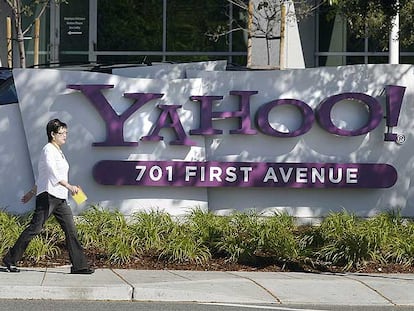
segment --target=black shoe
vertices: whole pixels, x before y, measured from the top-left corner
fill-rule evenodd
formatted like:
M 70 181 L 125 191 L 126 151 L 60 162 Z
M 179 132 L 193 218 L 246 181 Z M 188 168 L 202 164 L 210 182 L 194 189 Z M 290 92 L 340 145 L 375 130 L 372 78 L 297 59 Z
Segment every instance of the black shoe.
M 5 264 L 6 270 L 7 272 L 16 273 L 20 272 L 20 268 L 19 270 L 15 265 L 10 263 L 5 260 L 3 260 L 4 266 Z
M 73 266 L 71 269 L 71 274 L 92 274 L 94 273 L 94 269 L 89 268 L 79 269 L 73 269 Z

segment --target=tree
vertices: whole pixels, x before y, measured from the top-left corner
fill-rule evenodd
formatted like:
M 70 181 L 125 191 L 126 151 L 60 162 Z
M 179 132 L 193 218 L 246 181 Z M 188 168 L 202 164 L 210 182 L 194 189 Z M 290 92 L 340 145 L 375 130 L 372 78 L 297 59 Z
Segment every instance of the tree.
M 21 69 L 26 67 L 26 55 L 24 43 L 24 37 L 27 32 L 32 28 L 36 19 L 41 17 L 44 13 L 49 5 L 50 4 L 54 4 L 67 3 L 67 0 L 35 0 L 25 1 L 25 4 L 23 4 L 23 0 L 2 0 L 7 4 L 11 10 L 13 15 L 14 25 L 19 54 L 20 64 Z M 31 21 L 25 29 L 22 22 L 23 16 L 29 17 Z M 37 14 L 35 14 L 36 8 L 40 8 Z
M 414 42 L 414 31 L 412 27 L 414 16 L 414 0 L 329 0 L 333 10 L 333 14 L 338 14 L 344 17 L 348 24 L 350 30 L 357 36 L 363 38 L 368 36 L 372 39 L 380 43 L 385 47 L 389 40 L 389 32 L 392 27 L 393 19 L 399 12 L 400 19 L 404 21 L 400 26 L 399 33 L 399 39 L 402 46 L 411 46 Z
M 270 42 L 273 40 L 280 40 L 280 51 L 283 51 L 284 23 L 280 21 L 293 20 L 299 20 L 307 17 L 313 13 L 315 9 L 323 3 L 328 3 L 329 0 L 318 1 L 316 5 L 312 4 L 307 0 L 226 0 L 246 13 L 245 16 L 246 24 L 242 25 L 235 20 L 232 21 L 233 24 L 230 30 L 226 26 L 221 26 L 207 33 L 211 40 L 217 41 L 220 37 L 225 36 L 234 31 L 242 31 L 246 32 L 249 39 L 254 38 L 264 38 L 266 43 L 267 55 L 267 64 L 270 65 Z M 295 9 L 294 14 L 292 10 L 287 9 L 289 5 L 293 5 Z

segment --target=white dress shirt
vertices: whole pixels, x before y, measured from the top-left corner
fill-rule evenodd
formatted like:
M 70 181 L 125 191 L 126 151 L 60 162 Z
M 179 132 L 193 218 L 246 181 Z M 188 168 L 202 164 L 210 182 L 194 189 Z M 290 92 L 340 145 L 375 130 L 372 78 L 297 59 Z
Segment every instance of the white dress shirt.
M 52 195 L 58 198 L 67 200 L 68 196 L 68 189 L 63 186 L 59 184 L 59 181 L 68 181 L 69 165 L 62 151 L 55 146 L 51 143 L 47 143 L 43 148 L 39 159 L 38 168 L 38 176 L 36 184 L 37 186 L 37 195 L 43 192 L 47 192 Z

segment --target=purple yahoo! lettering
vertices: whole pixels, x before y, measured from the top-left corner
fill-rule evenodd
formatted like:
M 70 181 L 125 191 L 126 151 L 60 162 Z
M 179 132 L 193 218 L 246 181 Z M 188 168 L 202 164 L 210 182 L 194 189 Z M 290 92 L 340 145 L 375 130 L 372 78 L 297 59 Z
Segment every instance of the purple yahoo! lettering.
M 182 107 L 182 105 L 158 105 L 157 107 L 162 110 L 155 127 L 150 135 L 144 136 L 140 140 L 147 141 L 158 141 L 163 140 L 163 137 L 158 134 L 162 128 L 173 128 L 177 136 L 177 140 L 169 142 L 172 145 L 184 145 L 193 146 L 197 144 L 188 138 L 185 132 L 177 112 L 177 109 Z M 167 119 L 171 120 L 168 123 Z
M 105 89 L 113 88 L 115 85 L 101 85 L 67 85 L 67 88 L 81 91 L 90 101 L 104 120 L 106 127 L 107 136 L 105 142 L 96 142 L 91 145 L 96 146 L 138 146 L 138 142 L 125 142 L 124 139 L 123 130 L 125 121 L 137 110 L 148 102 L 157 98 L 161 98 L 164 94 L 152 93 L 125 93 L 124 97 L 135 99 L 134 103 L 124 112 L 120 116 L 115 112 L 110 104 L 103 95 L 101 91 Z
M 223 96 L 191 96 L 189 100 L 200 102 L 201 106 L 200 111 L 204 112 L 200 114 L 200 126 L 198 129 L 194 129 L 190 130 L 190 135 L 211 135 L 222 134 L 223 131 L 221 130 L 214 129 L 212 123 L 214 117 L 218 117 L 218 112 L 213 112 L 212 106 L 214 101 L 223 99 Z
M 191 100 L 200 102 L 201 106 L 200 113 L 200 128 L 190 130 L 190 135 L 211 135 L 222 134 L 223 130 L 214 129 L 212 124 L 213 118 L 239 118 L 239 125 L 238 129 L 230 130 L 230 134 L 254 135 L 258 132 L 251 127 L 250 106 L 250 96 L 258 93 L 258 91 L 230 91 L 230 95 L 235 95 L 240 97 L 239 104 L 239 111 L 213 111 L 212 107 L 214 101 L 223 99 L 223 96 L 190 96 Z
M 342 136 L 354 136 L 366 134 L 374 129 L 381 123 L 383 116 L 383 110 L 377 99 L 366 94 L 349 92 L 331 96 L 321 102 L 315 112 L 305 102 L 295 99 L 278 99 L 261 106 L 258 110 L 255 117 L 257 129 L 266 135 L 277 137 L 294 137 L 304 134 L 310 130 L 316 117 L 321 127 L 330 133 Z M 67 85 L 68 88 L 81 91 L 90 101 L 105 122 L 107 134 L 105 141 L 92 143 L 96 146 L 137 146 L 139 142 L 125 142 L 123 132 L 124 124 L 129 117 L 142 106 L 154 99 L 160 98 L 165 94 L 155 93 L 124 93 L 125 98 L 134 99 L 134 103 L 120 115 L 115 112 L 102 93 L 102 90 L 113 88 L 113 85 L 74 85 Z M 238 128 L 231 130 L 230 134 L 254 135 L 258 132 L 251 127 L 250 106 L 250 97 L 259 91 L 230 91 L 230 95 L 239 96 L 239 111 L 213 111 L 213 101 L 222 100 L 224 96 L 191 96 L 189 99 L 200 102 L 200 123 L 199 128 L 189 130 L 189 135 L 213 135 L 222 134 L 223 130 L 213 128 L 213 119 L 218 118 L 239 118 Z M 331 112 L 335 104 L 343 100 L 356 100 L 366 105 L 369 110 L 369 118 L 366 124 L 356 130 L 347 130 L 339 128 L 334 124 L 331 118 Z M 177 139 L 171 142 L 172 145 L 195 145 L 196 143 L 188 138 L 182 125 L 177 111 L 182 105 L 157 105 L 161 112 L 154 128 L 150 134 L 140 139 L 144 141 L 159 141 L 164 138 L 158 134 L 162 128 L 172 128 L 175 132 Z M 298 129 L 287 133 L 278 131 L 272 127 L 269 121 L 269 113 L 275 107 L 282 105 L 293 105 L 302 112 L 302 124 Z M 392 132 L 392 127 L 397 125 L 404 95 L 405 87 L 390 85 L 386 85 L 386 92 L 387 100 L 386 104 L 388 133 L 385 134 L 384 141 L 396 141 L 397 135 Z
M 299 100 L 293 99 L 279 99 L 270 102 L 260 107 L 256 115 L 256 121 L 258 129 L 263 133 L 270 136 L 281 137 L 295 137 L 304 134 L 310 130 L 313 124 L 315 119 L 312 108 L 305 103 Z M 302 114 L 303 121 L 301 127 L 291 132 L 281 132 L 273 128 L 269 122 L 269 114 L 272 109 L 277 106 L 281 106 L 282 105 L 291 105 L 299 109 Z
M 382 119 L 383 115 L 382 107 L 376 99 L 371 96 L 361 93 L 351 93 L 343 93 L 331 96 L 321 102 L 316 111 L 317 118 L 320 126 L 330 133 L 342 136 L 356 136 L 365 134 L 371 131 L 377 127 L 380 123 Z M 358 129 L 354 130 L 347 130 L 338 128 L 332 121 L 331 116 L 331 111 L 334 105 L 343 100 L 355 100 L 363 103 L 367 105 L 369 109 L 370 114 L 369 119 L 366 124 L 362 127 Z
M 386 91 L 386 124 L 388 128 L 388 132 L 384 136 L 384 141 L 397 141 L 397 134 L 392 133 L 392 127 L 397 126 L 402 104 L 405 91 L 406 87 L 391 85 L 387 85 L 385 89 Z

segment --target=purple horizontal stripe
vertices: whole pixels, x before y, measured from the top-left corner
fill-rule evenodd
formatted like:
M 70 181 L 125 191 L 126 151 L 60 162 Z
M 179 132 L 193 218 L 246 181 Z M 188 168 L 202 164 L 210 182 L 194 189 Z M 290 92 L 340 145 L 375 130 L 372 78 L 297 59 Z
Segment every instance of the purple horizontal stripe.
M 262 162 L 217 162 L 213 161 L 203 162 L 171 161 L 127 161 L 105 160 L 97 163 L 93 169 L 93 175 L 96 182 L 105 185 L 125 185 L 148 186 L 207 187 L 276 187 L 299 188 L 388 188 L 393 186 L 397 179 L 397 172 L 393 166 L 386 164 L 372 164 L 364 163 L 360 164 L 348 163 L 280 163 Z

